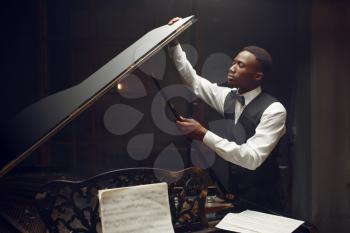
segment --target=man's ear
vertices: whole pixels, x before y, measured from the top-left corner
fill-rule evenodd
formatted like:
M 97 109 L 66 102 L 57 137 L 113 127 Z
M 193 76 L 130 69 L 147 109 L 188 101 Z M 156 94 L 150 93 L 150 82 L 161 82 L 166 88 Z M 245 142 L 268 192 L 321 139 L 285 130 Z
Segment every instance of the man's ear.
M 255 80 L 259 82 L 262 81 L 263 77 L 264 79 L 264 74 L 261 72 L 257 72 L 255 75 Z

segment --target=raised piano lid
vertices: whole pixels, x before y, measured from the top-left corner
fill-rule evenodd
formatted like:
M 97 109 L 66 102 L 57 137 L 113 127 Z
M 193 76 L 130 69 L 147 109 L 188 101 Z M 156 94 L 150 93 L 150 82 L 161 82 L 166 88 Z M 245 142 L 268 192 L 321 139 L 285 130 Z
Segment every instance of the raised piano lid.
M 6 131 L 6 137 L 9 141 L 5 143 L 7 156 L 11 160 L 1 168 L 0 177 L 4 176 L 8 172 L 32 153 L 32 152 L 85 110 L 114 86 L 128 76 L 134 70 L 162 48 L 196 21 L 193 15 L 186 18 L 181 19 L 172 25 L 165 25 L 152 30 L 146 34 L 102 67 L 79 84 L 70 88 L 47 97 L 26 108 L 14 117 L 10 125 Z

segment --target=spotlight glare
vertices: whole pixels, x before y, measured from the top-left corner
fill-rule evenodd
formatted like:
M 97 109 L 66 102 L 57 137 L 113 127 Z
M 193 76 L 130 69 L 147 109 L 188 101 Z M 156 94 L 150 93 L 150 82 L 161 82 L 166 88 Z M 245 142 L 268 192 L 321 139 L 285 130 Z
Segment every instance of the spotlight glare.
M 123 89 L 123 84 L 122 83 L 118 83 L 117 85 L 117 89 L 118 91 L 122 91 Z

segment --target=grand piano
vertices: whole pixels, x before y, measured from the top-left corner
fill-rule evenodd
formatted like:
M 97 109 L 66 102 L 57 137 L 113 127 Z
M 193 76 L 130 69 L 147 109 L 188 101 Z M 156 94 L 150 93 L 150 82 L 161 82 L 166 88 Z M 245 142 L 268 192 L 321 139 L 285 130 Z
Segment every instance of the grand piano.
M 172 25 L 165 25 L 150 31 L 79 84 L 45 98 L 24 109 L 4 128 L 5 150 L 7 160 L 1 164 L 0 177 L 1 196 L 0 205 L 0 232 L 101 232 L 101 228 L 98 210 L 97 190 L 101 189 L 159 182 L 167 182 L 169 186 L 169 198 L 172 216 L 172 221 L 176 232 L 192 232 L 196 231 L 207 232 L 217 231 L 211 226 L 228 211 L 235 211 L 235 207 L 230 203 L 222 203 L 223 200 L 214 196 L 222 193 L 222 186 L 216 179 L 215 173 L 198 168 L 189 168 L 179 171 L 172 171 L 156 168 L 136 168 L 112 170 L 81 180 L 66 174 L 56 173 L 13 175 L 11 171 L 45 143 L 91 106 L 113 88 L 121 84 L 135 71 L 145 78 L 152 78 L 153 72 L 140 71 L 140 67 L 151 58 L 155 56 L 173 39 L 190 27 L 196 20 L 193 15 L 180 20 Z M 312 232 L 311 228 L 305 226 L 299 231 L 304 232 Z M 166 100 L 162 109 L 166 110 Z
M 102 232 L 98 212 L 97 190 L 102 189 L 160 182 L 167 182 L 169 186 L 170 200 L 173 222 L 177 230 L 200 228 L 208 225 L 204 210 L 208 188 L 209 177 L 199 168 L 190 168 L 175 172 L 157 168 L 136 168 L 113 170 L 102 173 L 86 179 L 80 180 L 73 176 L 58 172 L 19 175 L 10 172 L 46 142 L 113 88 L 120 87 L 133 71 L 146 78 L 158 78 L 153 76 L 154 71 L 142 71 L 142 65 L 152 57 L 157 57 L 163 47 L 195 22 L 195 18 L 191 16 L 179 21 L 173 25 L 165 25 L 150 31 L 79 84 L 44 98 L 24 109 L 10 121 L 2 131 L 5 140 L 4 149 L 7 160 L 2 160 L 2 167 L 0 171 L 0 184 L 2 192 L 0 203 L 1 209 L 1 232 L 44 232 L 48 231 L 53 232 Z

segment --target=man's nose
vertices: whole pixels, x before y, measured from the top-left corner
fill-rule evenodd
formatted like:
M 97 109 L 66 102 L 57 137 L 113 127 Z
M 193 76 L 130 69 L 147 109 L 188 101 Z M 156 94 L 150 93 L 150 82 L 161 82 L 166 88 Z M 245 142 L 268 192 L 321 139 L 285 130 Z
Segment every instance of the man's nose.
M 236 70 L 236 64 L 232 64 L 230 68 L 229 69 L 233 74 Z

